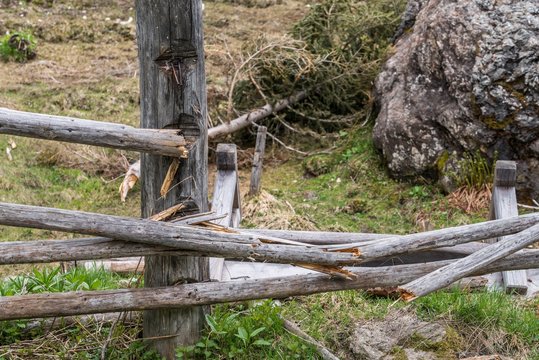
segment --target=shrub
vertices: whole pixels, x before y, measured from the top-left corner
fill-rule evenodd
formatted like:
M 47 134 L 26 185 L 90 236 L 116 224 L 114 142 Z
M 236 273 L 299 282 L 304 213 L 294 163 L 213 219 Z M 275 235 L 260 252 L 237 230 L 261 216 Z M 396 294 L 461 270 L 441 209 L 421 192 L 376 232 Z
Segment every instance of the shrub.
M 24 62 L 36 58 L 36 42 L 32 34 L 22 31 L 20 32 L 16 32 L 12 34 L 7 34 L 0 38 L 0 58 L 5 61 L 11 61 Z

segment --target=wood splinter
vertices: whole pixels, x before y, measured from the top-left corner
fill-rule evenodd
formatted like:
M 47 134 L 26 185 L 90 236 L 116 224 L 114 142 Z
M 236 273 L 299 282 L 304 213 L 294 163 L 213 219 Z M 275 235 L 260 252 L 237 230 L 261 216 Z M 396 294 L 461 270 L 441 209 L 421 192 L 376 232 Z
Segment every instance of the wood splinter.
M 161 188 L 160 190 L 160 194 L 163 198 L 168 193 L 171 187 L 172 183 L 179 168 L 180 162 L 179 158 L 173 158 L 173 159 L 169 167 Z

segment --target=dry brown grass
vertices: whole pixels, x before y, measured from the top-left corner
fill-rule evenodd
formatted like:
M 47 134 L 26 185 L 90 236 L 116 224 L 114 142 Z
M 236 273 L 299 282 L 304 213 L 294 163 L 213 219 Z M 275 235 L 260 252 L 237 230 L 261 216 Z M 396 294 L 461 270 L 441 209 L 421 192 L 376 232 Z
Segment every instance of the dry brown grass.
M 468 214 L 476 213 L 489 208 L 492 196 L 491 185 L 484 185 L 479 188 L 462 187 L 456 190 L 452 193 L 448 195 L 448 201 L 451 206 L 458 208 L 464 211 Z
M 259 228 L 277 229 L 310 230 L 317 230 L 316 225 L 309 219 L 303 216 L 297 214 L 291 204 L 287 201 L 278 199 L 266 191 L 262 190 L 257 196 L 244 196 L 242 201 L 243 219 L 243 223 L 256 225 Z
M 98 175 L 107 180 L 115 179 L 125 173 L 129 167 L 129 162 L 133 160 L 134 156 L 122 151 L 115 151 L 87 145 L 77 145 L 54 142 L 51 141 L 46 147 L 41 147 L 36 156 L 37 163 L 48 166 L 58 166 L 83 170 L 86 174 Z

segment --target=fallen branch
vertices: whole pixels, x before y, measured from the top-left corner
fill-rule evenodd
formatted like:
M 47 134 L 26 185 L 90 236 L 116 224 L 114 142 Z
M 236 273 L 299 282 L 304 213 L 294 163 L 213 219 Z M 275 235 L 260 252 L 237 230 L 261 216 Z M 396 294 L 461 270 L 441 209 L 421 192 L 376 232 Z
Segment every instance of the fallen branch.
M 324 360 L 338 360 L 340 359 L 336 356 L 329 350 L 319 342 L 300 329 L 298 325 L 288 320 L 283 318 L 283 323 L 286 330 L 314 346 Z
M 301 91 L 286 98 L 278 101 L 273 105 L 267 104 L 260 108 L 243 115 L 227 123 L 219 125 L 208 130 L 208 139 L 212 140 L 219 137 L 230 134 L 247 127 L 253 123 L 266 117 L 274 113 L 285 109 L 289 106 L 304 99 L 306 96 L 306 91 Z
M 374 268 L 359 268 L 351 269 L 356 276 L 353 280 L 335 279 L 323 274 L 311 274 L 254 280 L 196 283 L 163 288 L 124 289 L 101 291 L 85 291 L 61 293 L 37 294 L 20 296 L 0 297 L 0 320 L 9 320 L 31 318 L 38 318 L 124 311 L 174 308 L 270 298 L 276 299 L 294 296 L 351 289 L 367 289 L 375 287 L 388 287 L 401 285 L 451 263 L 451 260 L 442 262 Z M 478 275 L 512 269 L 524 269 L 539 268 L 539 251 L 499 260 L 473 274 Z

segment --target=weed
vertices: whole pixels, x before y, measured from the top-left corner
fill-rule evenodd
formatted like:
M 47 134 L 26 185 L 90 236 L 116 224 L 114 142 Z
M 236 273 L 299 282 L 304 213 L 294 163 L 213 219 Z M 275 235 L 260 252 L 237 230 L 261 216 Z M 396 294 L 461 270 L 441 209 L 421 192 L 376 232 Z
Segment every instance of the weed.
M 316 349 L 300 340 L 284 332 L 282 319 L 280 317 L 281 309 L 270 300 L 249 307 L 242 305 L 234 306 L 222 305 L 214 307 L 212 315 L 206 315 L 206 321 L 208 326 L 199 342 L 193 346 L 181 347 L 177 349 L 176 354 L 179 359 L 202 359 L 206 358 L 235 359 L 317 359 Z
M 36 57 L 35 49 L 37 44 L 32 34 L 28 32 L 22 31 L 11 34 L 7 34 L 0 38 L 0 58 L 5 61 L 10 61 L 25 62 Z
M 420 199 L 425 199 L 430 197 L 430 195 L 428 191 L 425 186 L 415 185 L 417 186 L 412 186 L 408 192 L 408 195 L 413 198 Z
M 76 267 L 64 273 L 62 272 L 60 267 L 53 268 L 33 269 L 30 275 L 20 275 L 0 281 L 0 296 L 22 295 L 34 293 L 55 292 L 108 289 L 117 288 L 117 284 L 120 279 L 118 275 L 106 271 L 102 268 L 94 269 L 86 269 L 82 267 Z
M 453 179 L 459 188 L 460 187 L 465 186 L 469 188 L 480 188 L 486 185 L 492 184 L 494 171 L 492 164 L 495 160 L 491 162 L 478 151 L 471 153 L 465 153 L 462 157 L 462 159 L 458 161 L 458 170 L 449 174 Z

